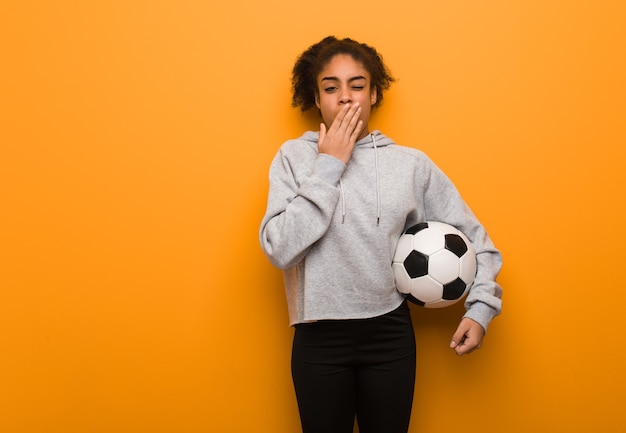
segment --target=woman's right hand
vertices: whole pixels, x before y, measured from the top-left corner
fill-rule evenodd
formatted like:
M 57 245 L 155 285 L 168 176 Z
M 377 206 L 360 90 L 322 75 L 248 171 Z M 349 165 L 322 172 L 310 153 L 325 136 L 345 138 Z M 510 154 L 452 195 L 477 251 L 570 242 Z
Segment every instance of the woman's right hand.
M 345 164 L 350 160 L 354 147 L 363 127 L 363 122 L 360 118 L 361 108 L 358 102 L 353 104 L 346 104 L 339 112 L 333 121 L 332 125 L 327 129 L 324 123 L 320 123 L 320 131 L 318 143 L 318 149 L 320 153 L 325 153 L 333 156 L 340 160 Z

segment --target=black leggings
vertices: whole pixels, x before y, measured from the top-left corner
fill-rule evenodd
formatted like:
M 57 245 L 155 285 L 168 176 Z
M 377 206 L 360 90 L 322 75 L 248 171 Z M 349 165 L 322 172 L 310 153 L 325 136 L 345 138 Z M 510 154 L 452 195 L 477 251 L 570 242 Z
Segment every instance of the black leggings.
M 415 339 L 408 305 L 404 302 L 399 308 L 385 315 L 369 319 L 325 321 L 296 325 L 292 355 L 292 374 L 304 433 L 352 433 L 356 416 L 360 433 L 406 433 L 408 429 L 413 397 L 415 378 Z

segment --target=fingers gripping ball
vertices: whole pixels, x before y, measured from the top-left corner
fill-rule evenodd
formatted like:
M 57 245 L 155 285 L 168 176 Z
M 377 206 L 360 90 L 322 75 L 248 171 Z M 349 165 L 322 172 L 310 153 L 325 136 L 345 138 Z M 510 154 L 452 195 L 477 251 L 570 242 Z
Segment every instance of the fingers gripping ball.
M 393 260 L 392 265 L 398 291 L 406 295 L 409 300 L 428 308 L 437 308 L 449 306 L 459 301 L 467 294 L 476 274 L 476 254 L 468 238 L 461 232 L 452 226 L 444 223 L 428 221 L 416 224 L 408 229 L 399 239 Z

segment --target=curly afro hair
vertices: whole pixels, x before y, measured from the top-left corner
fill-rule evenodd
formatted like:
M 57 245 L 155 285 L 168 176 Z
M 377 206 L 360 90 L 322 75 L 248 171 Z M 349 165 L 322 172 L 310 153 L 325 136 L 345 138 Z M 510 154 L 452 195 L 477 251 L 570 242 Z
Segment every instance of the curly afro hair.
M 362 43 L 357 42 L 349 38 L 339 39 L 333 36 L 329 36 L 311 46 L 299 56 L 292 70 L 292 106 L 301 108 L 303 112 L 315 106 L 315 96 L 318 92 L 317 85 L 317 76 L 326 65 L 335 55 L 342 54 L 348 55 L 361 64 L 371 74 L 371 86 L 377 90 L 377 102 L 372 106 L 377 107 L 383 102 L 383 91 L 388 89 L 395 80 L 384 63 L 382 57 L 374 48 Z

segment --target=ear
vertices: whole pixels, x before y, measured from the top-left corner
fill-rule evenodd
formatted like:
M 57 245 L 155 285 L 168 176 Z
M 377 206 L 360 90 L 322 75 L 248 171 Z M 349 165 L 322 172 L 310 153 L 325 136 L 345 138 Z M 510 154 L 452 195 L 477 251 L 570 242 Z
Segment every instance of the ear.
M 377 89 L 375 86 L 371 88 L 370 95 L 370 100 L 372 107 L 377 101 Z
M 321 110 L 320 104 L 319 93 L 317 92 L 315 92 L 315 104 L 319 110 L 320 108 Z

